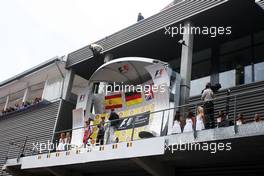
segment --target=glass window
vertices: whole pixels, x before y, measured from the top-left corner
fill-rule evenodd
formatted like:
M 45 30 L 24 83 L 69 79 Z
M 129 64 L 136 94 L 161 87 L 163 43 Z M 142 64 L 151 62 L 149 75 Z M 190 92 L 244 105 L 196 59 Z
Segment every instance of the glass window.
M 260 81 L 264 80 L 264 62 L 260 62 L 262 63 L 255 64 L 254 70 L 255 72 L 254 76 L 255 74 L 255 81 Z
M 249 66 L 245 66 L 244 69 L 244 83 L 247 84 L 252 83 L 252 65 L 247 65 Z
M 252 59 L 252 53 L 251 49 L 248 49 L 244 50 L 228 54 L 229 55 L 224 55 L 220 57 L 219 68 L 220 66 L 220 72 L 223 72 L 231 70 L 237 68 L 239 66 L 243 66 L 250 65 L 252 62 L 251 57 Z
M 255 62 L 256 63 L 263 62 L 264 60 L 264 45 L 258 45 L 260 46 L 256 46 L 254 49 L 255 59 L 254 58 Z
M 61 96 L 62 80 L 61 78 L 53 78 L 55 79 L 47 80 L 43 91 L 43 93 L 42 98 L 46 100 L 51 101 L 57 99 Z
M 211 81 L 210 78 L 210 76 L 206 76 L 208 77 L 205 77 L 197 79 L 191 81 L 190 92 L 190 96 L 193 96 L 200 95 L 203 89 L 204 89 L 206 84 Z
M 264 41 L 264 31 L 260 31 L 262 32 L 255 33 L 254 36 L 254 44 L 256 44 L 263 43 Z
M 237 50 L 247 47 L 249 47 L 251 43 L 251 37 L 249 36 L 245 36 L 247 37 L 240 38 L 235 40 L 229 41 L 225 43 L 220 46 L 220 54 L 223 54 L 231 52 Z
M 219 74 L 219 83 L 221 84 L 222 88 L 222 89 L 231 88 L 229 87 L 234 87 L 236 84 L 236 72 L 235 70 L 231 70 L 229 71 L 223 72 Z

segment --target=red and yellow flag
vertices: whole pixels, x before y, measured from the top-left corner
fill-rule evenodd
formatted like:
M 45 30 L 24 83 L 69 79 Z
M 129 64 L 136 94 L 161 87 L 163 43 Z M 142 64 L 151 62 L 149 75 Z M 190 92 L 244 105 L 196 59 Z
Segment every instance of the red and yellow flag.
M 122 106 L 122 95 L 120 94 L 117 94 L 113 95 L 105 96 L 105 102 L 104 100 L 105 109 L 112 109 L 121 108 Z
M 127 92 L 129 93 L 125 93 L 126 106 L 130 106 L 138 104 L 142 102 L 142 100 L 141 93 L 139 92 Z

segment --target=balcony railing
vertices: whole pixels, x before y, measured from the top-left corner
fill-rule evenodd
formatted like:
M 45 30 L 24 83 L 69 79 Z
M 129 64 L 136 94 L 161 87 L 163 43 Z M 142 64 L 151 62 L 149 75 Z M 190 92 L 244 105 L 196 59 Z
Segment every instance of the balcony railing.
M 205 129 L 198 129 L 201 130 L 205 130 L 213 128 L 219 128 L 233 126 L 234 132 L 234 136 L 238 131 L 238 126 L 247 123 L 257 123 L 263 119 L 259 118 L 264 114 L 264 108 L 258 104 L 263 104 L 263 99 L 262 94 L 264 97 L 263 88 L 232 95 L 225 96 L 218 98 L 216 98 L 212 101 L 215 106 L 213 113 L 205 113 L 205 120 L 210 116 L 214 116 L 214 121 L 212 121 L 210 127 L 208 120 L 204 122 Z M 143 138 L 159 137 L 163 136 L 174 135 L 173 131 L 171 131 L 172 124 L 170 125 L 165 121 L 167 113 L 173 111 L 179 111 L 182 118 L 180 118 L 181 122 L 181 131 L 177 133 L 185 133 L 185 131 L 190 131 L 187 133 L 192 133 L 194 138 L 196 138 L 198 130 L 197 129 L 196 117 L 198 116 L 197 111 L 199 107 L 204 107 L 205 102 L 200 101 L 198 102 L 184 105 L 176 107 L 153 112 L 144 113 L 145 116 L 150 116 L 158 113 L 160 115 L 155 118 L 161 118 L 160 130 L 159 133 L 151 133 L 151 131 L 146 132 L 146 131 L 139 132 L 136 130 L 138 123 L 138 116 L 134 116 L 110 121 L 104 123 L 105 135 L 111 135 L 108 131 L 112 124 L 117 124 L 114 130 L 122 130 L 122 122 L 124 125 L 124 120 L 130 118 L 129 123 L 131 124 L 126 124 L 131 129 L 131 134 L 127 140 L 128 141 L 119 141 L 118 139 L 107 141 L 106 140 L 102 143 L 95 138 L 87 140 L 89 141 L 84 146 L 101 145 L 105 145 L 114 143 L 125 142 L 140 140 Z M 35 148 L 30 144 L 40 144 L 48 142 L 41 140 L 45 137 L 40 134 L 34 138 L 26 137 L 23 139 L 13 139 L 9 144 L 9 150 L 16 150 L 16 156 L 18 163 L 21 157 L 54 152 L 60 152 L 73 149 L 74 147 L 70 142 L 66 142 L 65 134 L 67 133 L 71 135 L 76 131 L 85 130 L 84 126 L 79 128 L 62 130 L 54 133 L 54 140 L 50 143 L 57 141 L 58 148 L 50 148 L 46 146 L 44 148 L 40 148 L 44 146 L 39 145 L 39 148 Z M 188 114 L 190 117 L 191 112 L 193 112 L 193 117 L 189 118 L 192 122 L 191 129 L 185 130 L 186 125 L 191 121 L 186 121 Z M 245 106 L 247 106 L 246 110 L 251 108 L 255 109 L 258 108 L 258 111 L 245 114 L 244 118 L 241 112 L 245 112 Z M 93 128 L 93 133 L 98 133 L 98 123 L 89 126 Z M 62 136 L 65 141 L 61 149 L 60 136 Z M 218 116 L 220 110 L 225 115 Z M 8 150 L 6 160 L 9 158 L 9 152 Z M 256 98 L 252 95 L 257 95 L 260 96 Z M 207 112 L 206 107 L 203 111 Z M 221 103 L 221 107 L 217 105 Z M 221 117 L 221 120 L 217 119 Z M 216 125 L 212 125 L 213 122 Z

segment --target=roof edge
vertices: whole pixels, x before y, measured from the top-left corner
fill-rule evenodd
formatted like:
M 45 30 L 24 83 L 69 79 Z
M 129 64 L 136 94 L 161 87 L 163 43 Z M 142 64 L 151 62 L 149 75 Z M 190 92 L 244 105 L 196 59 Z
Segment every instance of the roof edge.
M 56 56 L 52 58 L 33 67 L 24 71 L 23 72 L 16 75 L 1 82 L 0 83 L 0 87 L 1 87 L 12 82 L 28 75 L 32 73 L 37 71 L 38 70 L 48 66 L 56 62 L 57 61 L 64 61 L 58 56 Z

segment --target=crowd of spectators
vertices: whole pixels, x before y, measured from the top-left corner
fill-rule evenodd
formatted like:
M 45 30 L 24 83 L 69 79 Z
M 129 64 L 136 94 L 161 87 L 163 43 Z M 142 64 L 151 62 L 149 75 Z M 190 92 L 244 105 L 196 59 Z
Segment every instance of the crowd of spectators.
M 201 106 L 197 106 L 196 116 L 192 113 L 194 112 L 189 112 L 187 116 L 184 121 L 183 115 L 180 114 L 180 112 L 176 112 L 174 119 L 172 131 L 172 134 L 175 134 L 185 132 L 190 132 L 195 130 L 198 131 L 217 127 L 218 128 L 223 127 L 227 127 L 235 124 L 235 125 L 239 126 L 245 124 L 246 122 L 242 113 L 238 113 L 235 119 L 235 123 L 233 120 L 229 120 L 228 117 L 228 112 L 229 108 L 227 107 L 229 106 L 227 103 L 226 115 L 222 110 L 218 111 L 218 115 L 216 119 L 215 117 L 214 104 L 214 97 L 215 97 L 214 93 L 220 88 L 221 88 L 221 85 L 211 86 L 211 84 L 207 83 L 205 88 L 202 92 L 201 100 L 205 103 Z M 262 119 L 259 114 L 255 114 L 254 118 L 253 118 L 256 123 L 261 121 Z M 230 93 L 230 91 L 227 92 Z
M 33 105 L 37 104 L 42 101 L 42 99 L 38 97 L 35 98 L 35 99 L 31 101 L 27 101 L 20 103 L 16 102 L 14 107 L 9 107 L 5 109 L 4 108 L 1 113 L 2 117 L 4 115 L 10 114 L 10 113 L 26 109 L 29 107 L 31 107 Z

